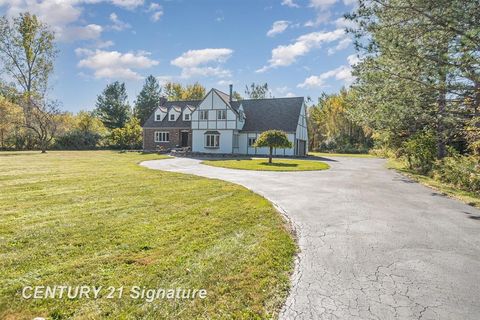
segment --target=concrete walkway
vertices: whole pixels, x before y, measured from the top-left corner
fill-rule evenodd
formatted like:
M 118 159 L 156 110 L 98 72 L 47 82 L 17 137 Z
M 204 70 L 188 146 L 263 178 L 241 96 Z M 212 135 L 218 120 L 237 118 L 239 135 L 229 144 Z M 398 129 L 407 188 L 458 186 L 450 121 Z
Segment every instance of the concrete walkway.
M 343 158 L 324 159 L 331 165 L 331 170 L 310 172 L 265 172 L 234 170 L 206 166 L 194 159 L 175 158 L 141 163 L 148 168 L 186 173 L 233 182 L 244 186 L 265 197 L 286 212 L 297 230 L 300 251 L 295 272 L 292 279 L 293 285 L 280 319 L 473 319 L 480 319 L 480 211 L 458 201 L 447 198 L 432 190 L 384 168 L 384 161 L 379 159 Z

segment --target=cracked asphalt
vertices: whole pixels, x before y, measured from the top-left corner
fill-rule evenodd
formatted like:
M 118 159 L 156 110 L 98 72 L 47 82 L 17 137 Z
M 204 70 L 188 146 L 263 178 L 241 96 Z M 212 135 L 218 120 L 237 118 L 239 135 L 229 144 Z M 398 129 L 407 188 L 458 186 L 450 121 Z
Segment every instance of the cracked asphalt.
M 267 198 L 285 214 L 296 229 L 300 251 L 298 255 L 290 293 L 280 315 L 281 319 L 480 319 L 480 211 L 458 201 L 446 197 L 431 189 L 414 182 L 391 170 L 384 169 L 384 159 L 336 158 L 324 159 L 330 164 L 331 170 L 308 172 L 267 172 L 236 170 L 204 166 L 197 159 L 179 158 L 142 162 L 143 167 L 178 172 L 225 180 L 242 185 Z

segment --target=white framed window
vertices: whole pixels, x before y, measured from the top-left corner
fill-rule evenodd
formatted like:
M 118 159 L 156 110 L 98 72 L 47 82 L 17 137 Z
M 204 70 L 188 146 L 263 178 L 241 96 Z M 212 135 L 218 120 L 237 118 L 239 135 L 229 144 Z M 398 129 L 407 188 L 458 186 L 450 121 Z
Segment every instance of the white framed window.
M 239 134 L 233 134 L 233 148 L 238 148 L 239 146 Z
M 169 117 L 169 121 L 175 121 L 175 114 L 170 114 Z
M 205 147 L 208 148 L 219 148 L 220 140 L 220 134 L 218 133 L 209 133 L 205 134 Z
M 191 115 L 188 113 L 184 113 L 183 117 L 184 119 L 182 120 L 186 121 L 190 121 L 191 119 Z
M 157 131 L 155 133 L 155 142 L 169 142 L 169 132 L 165 132 Z
M 155 117 L 155 121 L 161 121 L 161 114 L 156 114 Z
M 254 147 L 255 141 L 256 143 L 256 138 L 254 137 L 249 137 L 248 140 L 248 146 L 250 147 Z
M 201 110 L 199 116 L 200 116 L 200 120 L 208 120 L 208 110 Z
M 217 110 L 217 119 L 220 120 L 225 120 L 226 118 L 226 110 Z

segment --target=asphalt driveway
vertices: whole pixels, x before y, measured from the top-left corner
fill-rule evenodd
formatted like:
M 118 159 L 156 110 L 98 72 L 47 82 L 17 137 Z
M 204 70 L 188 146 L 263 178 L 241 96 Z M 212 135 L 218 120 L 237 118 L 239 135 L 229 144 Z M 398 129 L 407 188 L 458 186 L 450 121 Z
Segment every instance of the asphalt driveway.
M 385 169 L 382 159 L 334 158 L 327 159 L 332 169 L 326 171 L 304 172 L 263 172 L 226 169 L 201 165 L 199 160 L 182 158 L 142 162 L 143 166 L 154 169 L 179 172 L 220 179 L 240 184 L 267 198 L 288 215 L 297 232 L 300 251 L 293 279 L 293 287 L 280 317 L 285 319 L 480 319 L 480 211 L 458 201 L 445 197 L 433 190 L 413 182 L 393 171 Z

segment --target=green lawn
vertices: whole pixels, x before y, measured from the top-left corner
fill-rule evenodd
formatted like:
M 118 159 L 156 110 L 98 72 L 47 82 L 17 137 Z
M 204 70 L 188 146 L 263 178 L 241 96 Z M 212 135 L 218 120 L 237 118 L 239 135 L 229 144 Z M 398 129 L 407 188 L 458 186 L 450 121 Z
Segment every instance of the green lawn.
M 318 157 L 344 157 L 363 158 L 377 158 L 376 156 L 369 154 L 349 154 L 337 153 L 333 153 L 313 152 L 309 152 L 308 155 Z
M 0 153 L 0 319 L 31 319 L 35 317 L 90 319 L 108 318 L 115 319 L 150 319 L 241 318 L 246 319 L 275 317 L 287 294 L 296 246 L 283 220 L 268 201 L 240 186 L 216 180 L 146 169 L 138 165 L 140 161 L 160 158 L 162 156 L 103 151 L 93 152 L 50 152 L 44 155 L 38 152 Z M 127 297 L 107 299 L 105 290 L 99 299 L 54 299 L 24 300 L 21 296 L 22 287 L 29 285 L 78 285 L 123 287 L 126 293 L 131 287 L 207 289 L 207 298 L 190 300 L 156 300 L 151 303 Z
M 455 187 L 434 179 L 428 176 L 418 174 L 407 168 L 402 161 L 394 159 L 388 159 L 387 164 L 387 168 L 396 170 L 400 172 L 414 180 L 432 188 L 451 197 L 456 198 L 470 205 L 475 207 L 480 208 L 480 198 L 475 193 L 462 190 Z
M 271 164 L 268 163 L 268 159 L 261 158 L 263 159 L 241 159 L 219 160 L 211 160 L 203 161 L 202 164 L 213 166 L 233 169 L 265 171 L 302 171 L 325 170 L 329 168 L 328 164 L 319 161 L 305 160 L 292 159 L 274 158 Z

